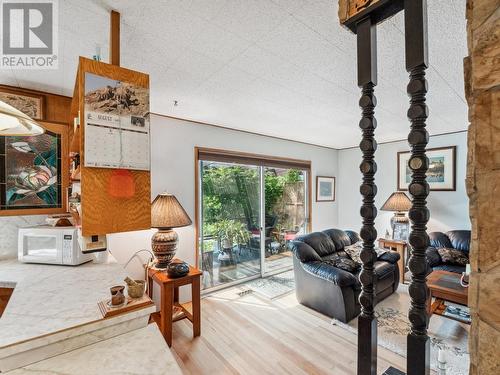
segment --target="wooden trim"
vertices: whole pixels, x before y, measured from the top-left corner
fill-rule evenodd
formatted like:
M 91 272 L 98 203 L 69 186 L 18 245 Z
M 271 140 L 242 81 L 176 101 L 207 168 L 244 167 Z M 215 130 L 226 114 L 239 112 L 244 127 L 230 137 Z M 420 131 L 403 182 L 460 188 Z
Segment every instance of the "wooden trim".
M 310 233 L 312 229 L 312 165 L 311 161 L 281 157 L 277 157 L 258 154 L 248 153 L 195 146 L 194 148 L 195 194 L 195 256 L 196 267 L 198 267 L 199 257 L 199 228 L 200 224 L 199 217 L 200 212 L 199 205 L 199 196 L 200 192 L 199 181 L 199 162 L 206 159 L 200 158 L 200 154 L 205 152 L 205 155 L 224 155 L 226 162 L 235 162 L 230 160 L 229 157 L 234 155 L 235 158 L 239 157 L 245 161 L 249 165 L 251 161 L 260 160 L 266 164 L 256 164 L 259 166 L 267 166 L 283 168 L 296 168 L 306 170 L 307 174 L 307 211 L 307 229 Z
M 198 269 L 199 265 L 199 236 L 200 232 L 199 227 L 200 224 L 199 217 L 200 212 L 199 207 L 199 193 L 200 189 L 199 184 L 199 161 L 198 154 L 199 148 L 195 146 L 194 149 L 194 159 L 195 165 L 194 169 L 195 189 L 195 220 L 194 218 L 195 226 L 195 265 Z
M 120 66 L 120 13 L 114 10 L 112 10 L 110 14 L 110 64 Z
M 336 197 L 336 178 L 332 176 L 323 176 L 317 175 L 316 178 L 316 202 L 334 202 Z M 318 200 L 318 186 L 319 186 L 318 182 L 319 178 L 328 178 L 333 179 L 333 199 L 331 200 Z
M 452 146 L 447 146 L 434 148 L 430 148 L 426 149 L 426 153 L 430 151 L 447 150 L 452 150 L 453 170 L 453 183 L 452 188 L 433 188 L 429 186 L 429 191 L 456 191 L 457 170 L 456 161 L 456 150 L 457 146 L 456 145 Z M 409 151 L 401 151 L 397 153 L 397 191 L 408 191 L 408 188 L 404 188 L 400 187 L 400 159 L 402 154 L 407 154 L 412 153 Z
M 311 161 L 308 161 L 297 159 L 256 154 L 210 148 L 198 148 L 198 153 L 197 155 L 199 160 L 203 160 L 248 164 L 260 166 L 266 166 L 290 168 L 309 169 L 311 168 Z

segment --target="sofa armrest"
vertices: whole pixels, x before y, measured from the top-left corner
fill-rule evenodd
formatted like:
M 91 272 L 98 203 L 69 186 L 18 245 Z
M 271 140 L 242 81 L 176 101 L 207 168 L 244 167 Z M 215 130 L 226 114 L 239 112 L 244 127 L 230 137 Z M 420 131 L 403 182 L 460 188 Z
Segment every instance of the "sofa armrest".
M 400 259 L 400 255 L 398 252 L 390 250 L 387 250 L 387 251 L 380 255 L 376 260 L 385 261 L 392 264 L 396 264 Z
M 436 248 L 434 247 L 428 247 L 426 251 L 426 260 L 429 267 L 434 267 L 442 263 L 441 258 Z
M 358 280 L 356 276 L 348 272 L 335 267 L 327 263 L 320 261 L 314 261 L 312 262 L 302 263 L 302 266 L 305 271 L 327 281 L 331 282 L 336 285 L 340 287 L 345 287 L 359 284 Z
M 304 242 L 300 241 L 293 241 L 288 244 L 288 246 L 290 249 L 300 261 L 303 262 L 321 261 L 321 257 L 317 253 L 311 246 Z

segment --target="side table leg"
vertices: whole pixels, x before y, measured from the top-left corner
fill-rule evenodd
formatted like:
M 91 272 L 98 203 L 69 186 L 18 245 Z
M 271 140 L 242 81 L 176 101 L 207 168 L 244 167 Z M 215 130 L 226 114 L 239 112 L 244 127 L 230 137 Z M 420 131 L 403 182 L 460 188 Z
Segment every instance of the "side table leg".
M 400 256 L 400 258 L 398 262 L 398 264 L 400 275 L 400 283 L 404 284 L 405 269 L 405 265 L 404 256 L 405 256 L 404 245 L 399 245 L 397 250 Z
M 200 336 L 201 332 L 201 308 L 200 285 L 200 276 L 194 278 L 192 282 L 192 311 L 193 323 L 192 321 L 193 327 L 193 337 Z
M 152 277 L 148 277 L 148 294 L 151 299 L 153 298 L 153 279 Z
M 170 348 L 172 344 L 172 328 L 173 306 L 173 288 L 167 287 L 169 286 L 162 285 L 161 308 L 161 332 L 165 339 Z

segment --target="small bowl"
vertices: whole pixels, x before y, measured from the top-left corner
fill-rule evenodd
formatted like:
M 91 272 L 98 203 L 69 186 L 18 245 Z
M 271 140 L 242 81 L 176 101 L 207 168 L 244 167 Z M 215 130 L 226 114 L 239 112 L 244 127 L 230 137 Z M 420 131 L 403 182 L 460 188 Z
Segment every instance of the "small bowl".
M 138 285 L 134 286 L 130 285 L 127 285 L 127 291 L 128 295 L 132 298 L 140 298 L 144 295 L 145 289 L 145 283 L 147 283 L 143 280 L 135 280 Z

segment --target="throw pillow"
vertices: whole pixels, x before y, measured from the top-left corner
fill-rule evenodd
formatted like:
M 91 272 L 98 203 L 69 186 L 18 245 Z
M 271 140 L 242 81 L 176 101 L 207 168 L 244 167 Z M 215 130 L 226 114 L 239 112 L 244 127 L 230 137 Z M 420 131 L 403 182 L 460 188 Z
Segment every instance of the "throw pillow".
M 345 246 L 344 250 L 352 260 L 356 263 L 361 266 L 362 262 L 360 258 L 360 254 L 363 248 L 363 241 L 359 241 L 354 244 L 347 246 Z M 375 249 L 377 255 L 377 259 L 378 259 L 384 254 L 388 251 L 387 250 L 378 248 Z
M 324 262 L 331 265 L 335 267 L 351 273 L 355 273 L 359 268 L 359 265 L 353 261 L 353 260 L 346 257 L 337 257 L 327 260 L 324 261 Z
M 347 246 L 344 247 L 344 250 L 349 256 L 353 261 L 359 265 L 362 265 L 362 262 L 360 258 L 360 254 L 363 248 L 363 241 L 359 241 L 351 245 Z
M 469 259 L 467 255 L 463 252 L 452 248 L 438 248 L 437 250 L 440 256 L 443 263 L 448 263 L 454 265 L 465 266 L 469 263 Z

